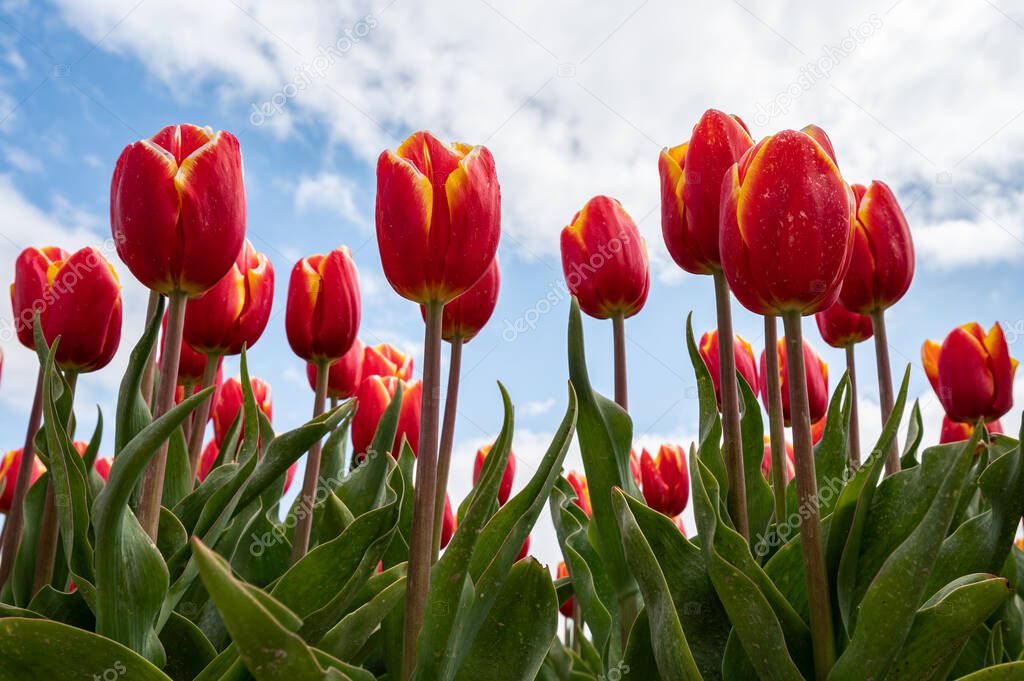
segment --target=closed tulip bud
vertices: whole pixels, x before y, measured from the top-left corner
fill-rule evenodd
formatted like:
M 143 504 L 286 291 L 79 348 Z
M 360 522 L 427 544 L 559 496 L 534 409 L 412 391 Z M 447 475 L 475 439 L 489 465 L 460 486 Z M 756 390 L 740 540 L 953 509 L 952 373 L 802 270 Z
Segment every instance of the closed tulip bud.
M 442 318 L 442 339 L 451 342 L 457 339 L 467 343 L 486 325 L 495 308 L 500 286 L 500 275 L 498 262 L 496 257 L 482 277 L 467 291 L 445 305 Z M 421 304 L 421 314 L 426 320 L 426 308 Z
M 560 604 L 559 611 L 562 615 L 568 618 L 573 618 L 574 602 L 574 597 L 570 596 L 567 600 Z M 558 565 L 556 575 L 557 579 L 567 578 L 570 576 L 566 565 L 564 561 L 560 561 Z
M 93 468 L 99 476 L 104 482 L 108 481 L 111 468 L 113 463 L 113 459 L 108 457 L 97 458 L 94 463 Z
M 422 304 L 434 302 L 446 303 L 464 293 L 481 278 L 495 256 L 500 234 L 500 191 L 492 155 L 485 147 L 462 144 L 445 145 L 428 132 L 417 132 L 406 139 L 395 151 L 386 150 L 379 156 L 377 168 L 376 232 L 384 273 L 394 290 L 405 298 Z
M 769 436 L 764 436 L 764 452 L 761 464 L 761 471 L 765 479 L 770 479 L 772 468 L 772 461 L 770 441 Z M 794 452 L 793 445 L 786 441 L 786 449 L 785 468 L 787 481 L 791 480 L 795 475 Z
M 873 334 L 873 325 L 870 316 L 853 312 L 844 306 L 840 300 L 826 309 L 815 314 L 815 319 L 822 338 L 828 345 L 838 348 L 844 348 L 871 338 Z
M 827 412 L 828 402 L 828 368 L 826 363 L 821 359 L 808 342 L 804 341 L 803 347 L 810 419 L 813 425 L 812 430 L 817 427 L 817 422 L 822 420 Z M 784 337 L 778 340 L 779 377 L 782 396 L 783 417 L 785 424 L 789 427 L 791 419 L 790 392 L 788 378 L 787 352 Z M 766 354 L 762 352 L 760 360 L 761 394 L 764 404 L 768 405 L 768 393 L 766 367 Z
M 835 301 L 849 266 L 854 227 L 854 201 L 852 193 L 840 174 L 830 142 L 822 130 L 811 127 L 802 132 L 787 130 L 766 138 L 747 151 L 723 180 L 720 246 L 724 273 L 733 293 L 744 306 L 757 314 L 780 314 L 786 311 L 797 311 L 805 315 L 824 310 Z
M 286 312 L 286 331 L 291 348 L 300 358 L 314 362 L 329 362 L 341 358 L 351 347 L 357 336 L 360 321 L 361 303 L 357 268 L 347 247 L 341 247 L 325 255 L 316 255 L 304 258 L 295 265 L 290 278 Z
M 693 274 L 712 274 L 721 267 L 719 236 L 722 179 L 753 143 L 745 124 L 737 117 L 711 109 L 705 112 L 694 128 L 690 140 L 678 146 L 661 150 L 659 161 L 663 237 L 670 255 L 681 268 Z
M 516 558 L 516 562 L 517 562 L 527 557 L 530 547 L 530 537 L 531 536 L 527 535 Z
M 49 288 L 48 274 L 51 268 L 67 260 L 70 254 L 60 248 L 51 246 L 40 248 L 30 247 L 21 252 L 15 262 L 15 277 L 10 289 L 12 308 L 17 336 L 20 342 L 29 349 L 35 351 L 35 346 L 33 325 L 36 315 L 42 312 L 48 304 L 46 295 Z
M 0 513 L 9 513 L 13 498 L 14 490 L 18 477 L 22 454 L 22 449 L 7 451 L 0 463 L 0 484 L 3 488 L 0 492 Z M 30 480 L 30 484 L 35 482 L 45 471 L 45 467 L 36 457 Z
M 95 371 L 104 367 L 111 361 L 119 345 L 122 321 L 122 305 L 119 281 L 112 267 L 96 248 L 87 247 L 75 252 L 65 260 L 51 263 L 47 273 L 47 282 L 44 294 L 45 305 L 40 315 L 40 322 L 46 342 L 52 345 L 57 336 L 62 337 L 54 358 L 58 366 L 81 373 Z
M 235 376 L 224 381 L 216 391 L 213 400 L 213 414 L 214 436 L 215 441 L 218 445 L 223 443 L 229 429 L 237 416 L 241 415 L 239 427 L 244 430 L 244 397 L 240 379 Z M 253 377 L 249 380 L 258 409 L 272 422 L 272 395 L 270 385 L 261 379 Z
M 945 444 L 969 440 L 973 432 L 974 428 L 973 424 L 954 421 L 944 414 L 941 428 L 939 444 Z M 1001 434 L 1004 432 L 1000 422 L 997 418 L 996 420 L 986 423 L 985 426 L 989 434 Z
M 499 505 L 504 505 L 507 501 L 510 495 L 514 478 L 516 466 L 516 462 L 514 453 L 510 451 L 508 459 L 498 490 L 497 496 Z M 473 484 L 476 485 L 479 479 L 485 460 L 491 449 L 491 445 L 485 445 L 478 450 L 475 457 L 473 476 Z
M 210 289 L 225 275 L 241 250 L 246 224 L 246 207 L 241 154 L 237 139 L 229 133 L 191 125 L 167 126 L 150 139 L 133 143 L 126 147 L 117 162 L 111 183 L 110 200 L 111 227 L 118 254 L 132 273 L 144 286 L 163 294 L 183 292 L 191 297 Z
M 656 457 L 652 457 L 646 449 L 642 449 L 641 458 L 642 490 L 648 507 L 670 517 L 678 516 L 686 507 L 689 496 L 689 476 L 682 447 L 670 445 L 662 445 L 659 449 Z
M 183 331 L 185 342 L 204 354 L 231 355 L 239 354 L 245 345 L 250 350 L 262 334 L 269 319 L 274 293 L 274 272 L 272 264 L 264 254 L 256 252 L 249 241 L 245 240 L 234 264 L 214 287 L 187 303 Z
M 646 247 L 633 220 L 616 200 L 603 196 L 596 196 L 588 201 L 561 233 L 561 253 L 563 270 L 569 290 L 578 299 L 581 310 L 591 316 L 602 320 L 616 316 L 631 317 L 642 309 L 649 291 L 649 268 Z
M 445 506 L 442 523 L 441 538 L 440 544 L 441 548 L 446 547 L 449 543 L 457 528 L 457 522 L 451 506 L 450 499 L 446 493 L 445 500 Z
M 855 233 L 850 267 L 843 284 L 840 296 L 843 306 L 858 313 L 867 314 L 890 307 L 903 297 L 911 284 L 915 266 L 913 241 L 906 219 L 891 189 L 882 181 L 873 181 L 869 187 L 857 184 L 851 185 L 856 201 Z
M 380 419 L 401 383 L 402 389 L 402 401 L 397 431 L 389 453 L 397 459 L 403 437 L 408 441 L 414 455 L 418 452 L 422 396 L 422 381 L 403 381 L 393 376 L 384 377 L 372 375 L 363 379 L 355 395 L 357 402 L 357 410 L 352 420 L 351 431 L 354 452 L 362 458 L 367 452 L 376 432 Z
M 940 345 L 927 340 L 922 349 L 922 358 L 926 373 L 946 413 L 952 420 L 971 423 L 981 420 L 988 422 L 998 419 L 1007 413 L 1013 405 L 1013 381 L 1018 362 L 1010 356 L 1002 329 L 997 322 L 986 334 L 979 324 L 973 322 L 954 329 Z
M 382 343 L 375 346 L 366 346 L 363 355 L 362 375 L 364 379 L 371 376 L 387 377 L 392 376 L 404 381 L 410 380 L 413 372 L 413 359 L 411 355 L 406 355 L 392 345 L 386 343 Z
M 576 471 L 570 471 L 567 476 L 567 480 L 574 489 L 576 497 L 573 502 L 586 513 L 585 514 L 588 518 L 592 516 L 592 509 L 589 492 L 589 487 L 585 476 Z
M 363 372 L 364 344 L 357 337 L 351 347 L 341 358 L 332 362 L 328 370 L 328 382 L 327 397 L 335 399 L 347 399 L 353 396 L 361 381 Z M 316 378 L 317 368 L 315 364 L 307 363 L 307 377 L 311 389 L 316 390 Z
M 703 334 L 698 347 L 699 353 L 708 369 L 712 379 L 719 408 L 721 411 L 721 389 L 720 382 L 721 370 L 719 360 L 719 348 L 718 333 L 717 329 Z M 750 344 L 738 335 L 734 335 L 733 342 L 736 369 L 753 391 L 757 391 L 759 385 L 757 364 Z

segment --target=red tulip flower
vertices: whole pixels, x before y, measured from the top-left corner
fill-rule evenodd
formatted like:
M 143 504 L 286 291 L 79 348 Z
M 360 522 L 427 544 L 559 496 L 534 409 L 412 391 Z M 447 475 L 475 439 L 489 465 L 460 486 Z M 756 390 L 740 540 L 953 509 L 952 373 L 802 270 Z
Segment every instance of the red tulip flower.
M 531 536 L 527 535 L 515 560 L 517 562 L 523 559 L 528 555 L 530 547 L 530 537 Z
M 812 435 L 818 421 L 822 420 L 827 412 L 829 395 L 828 390 L 828 368 L 826 363 L 821 359 L 808 342 L 804 341 L 803 347 L 808 397 L 809 413 L 812 424 Z M 782 397 L 783 416 L 785 424 L 789 427 L 791 420 L 790 395 L 788 373 L 787 354 L 785 338 L 780 338 L 778 342 L 779 374 Z M 761 393 L 764 403 L 768 404 L 768 394 L 766 370 L 766 357 L 763 351 L 760 359 Z
M 180 383 L 176 386 L 174 399 L 176 404 L 180 404 L 186 397 L 190 397 L 202 391 L 204 387 L 198 382 L 192 381 L 184 384 Z M 218 363 L 212 386 L 215 388 L 214 397 L 223 383 L 223 376 L 222 359 Z M 207 415 L 208 421 L 212 416 L 212 409 Z M 194 412 L 193 419 L 198 418 Z M 186 389 L 189 391 L 186 396 Z M 205 355 L 199 355 L 205 358 Z
M 969 440 L 973 432 L 974 428 L 973 424 L 954 421 L 944 414 L 941 428 L 939 444 L 944 444 Z M 1001 434 L 1004 432 L 1000 421 L 997 419 L 985 424 L 987 431 L 991 434 Z
M 573 618 L 574 602 L 574 597 L 569 597 L 566 601 L 560 604 L 559 611 L 562 615 L 568 618 Z M 564 561 L 560 561 L 557 568 L 557 579 L 561 579 L 569 577 L 569 573 L 566 565 Z
M 23 449 L 7 451 L 0 463 L 0 482 L 3 488 L 0 492 L 0 513 L 6 513 L 10 511 L 14 493 L 14 489 L 17 482 Z M 30 484 L 35 482 L 45 471 L 45 467 L 36 457 L 30 480 Z
M 381 417 L 397 390 L 400 380 L 393 376 L 384 377 L 373 375 L 364 378 L 355 395 L 358 403 L 356 413 L 353 417 L 351 427 L 353 448 L 357 454 L 364 455 L 370 446 Z M 403 436 L 407 439 L 414 454 L 418 453 L 421 411 L 422 387 L 421 381 L 401 381 L 402 391 L 402 402 L 396 435 L 390 451 L 393 457 L 398 457 Z
M 649 291 L 649 267 L 645 244 L 633 220 L 616 200 L 603 196 L 597 196 L 588 201 L 561 233 L 561 253 L 563 270 L 569 290 L 578 299 L 581 310 L 591 316 L 601 320 L 619 316 L 630 318 L 642 309 Z
M 805 315 L 826 309 L 835 301 L 849 266 L 854 230 L 854 201 L 852 193 L 840 174 L 831 144 L 822 130 L 811 127 L 802 132 L 786 130 L 766 138 L 747 151 L 723 180 L 720 245 L 723 268 L 731 290 L 745 307 L 758 314 L 780 314 L 786 311 L 797 311 Z
M 739 118 L 709 108 L 695 126 L 690 140 L 678 146 L 661 150 L 659 161 L 661 189 L 662 231 L 670 255 L 681 268 L 693 274 L 712 274 L 721 267 L 719 236 L 722 179 L 753 143 L 745 124 Z
M 218 445 L 222 444 L 236 416 L 243 413 L 244 399 L 240 378 L 232 377 L 223 382 L 216 391 L 213 400 L 213 408 L 214 440 Z M 257 407 L 265 414 L 268 420 L 272 420 L 272 395 L 270 385 L 261 379 L 253 377 L 250 381 Z M 240 428 L 244 428 L 244 414 L 240 421 Z
M 422 304 L 434 302 L 447 303 L 465 292 L 482 277 L 494 258 L 500 235 L 500 191 L 492 155 L 485 147 L 462 144 L 445 145 L 428 132 L 417 132 L 406 139 L 395 151 L 385 150 L 379 157 L 377 167 L 376 228 L 383 270 L 390 284 L 402 297 Z
M 869 187 L 857 184 L 851 185 L 856 201 L 856 226 L 850 268 L 844 280 L 840 296 L 844 306 L 857 313 L 868 314 L 891 307 L 906 293 L 912 281 L 915 267 L 913 242 L 908 224 L 893 193 L 887 185 L 880 181 L 873 181 Z
M 684 454 L 681 447 L 672 445 L 662 445 L 659 449 L 656 457 L 652 457 L 646 449 L 642 450 L 641 457 L 642 491 L 648 506 L 670 517 L 678 516 L 686 507 L 689 496 L 689 477 Z
M 457 528 L 457 523 L 452 508 L 450 500 L 446 493 L 441 535 L 441 547 L 443 548 L 447 546 L 455 532 Z
M 507 463 L 498 489 L 497 496 L 499 505 L 504 505 L 507 501 L 510 495 L 514 478 L 516 466 L 516 461 L 514 453 L 510 451 Z M 485 460 L 491 449 L 491 445 L 485 445 L 478 450 L 475 457 L 473 476 L 473 485 L 475 486 L 479 479 Z
M 286 311 L 286 332 L 292 350 L 303 359 L 314 362 L 330 362 L 341 358 L 352 346 L 357 336 L 360 321 L 361 307 L 358 273 L 350 252 L 346 247 L 341 247 L 324 256 L 316 255 L 301 259 L 295 266 L 291 274 Z
M 482 277 L 467 291 L 445 305 L 442 318 L 442 339 L 451 342 L 457 339 L 467 343 L 486 325 L 495 308 L 500 287 L 500 275 L 498 262 L 496 257 Z M 421 305 L 421 314 L 426 318 L 426 308 Z
M 69 258 L 69 254 L 61 248 L 51 246 L 41 248 L 29 247 L 21 252 L 15 262 L 15 278 L 10 288 L 12 308 L 17 336 L 22 345 L 34 351 L 35 347 L 33 326 L 36 315 L 41 314 L 48 304 L 49 273 L 52 267 L 57 267 Z
M 386 343 L 382 343 L 375 346 L 366 346 L 363 354 L 362 375 L 363 379 L 373 376 L 387 377 L 392 376 L 404 381 L 411 380 L 413 371 L 413 359 L 411 355 L 406 355 L 392 345 Z
M 353 396 L 361 381 L 363 371 L 364 345 L 360 339 L 356 338 L 349 350 L 339 359 L 332 362 L 328 370 L 328 382 L 327 397 L 334 399 L 347 399 Z M 316 364 L 307 363 L 307 377 L 311 389 L 316 390 Z
M 721 411 L 721 391 L 720 382 L 721 370 L 719 360 L 719 348 L 718 333 L 717 329 L 703 334 L 698 347 L 699 353 L 708 369 L 711 376 L 715 391 L 716 399 Z M 757 391 L 759 385 L 757 364 L 750 344 L 740 336 L 735 335 L 733 339 L 736 368 L 753 391 Z
M 179 387 L 196 385 L 200 384 L 207 362 L 207 355 L 194 349 L 191 345 L 183 340 L 180 350 L 177 383 Z M 167 313 L 165 313 L 162 324 L 160 343 L 160 360 L 157 364 L 161 363 L 166 352 Z M 221 370 L 222 358 L 218 358 L 218 374 Z
M 113 459 L 109 457 L 102 458 L 97 458 L 94 463 L 93 468 L 104 482 L 108 481 L 111 468 L 113 464 Z
M 832 347 L 841 348 L 864 341 L 872 337 L 873 330 L 872 319 L 868 316 L 851 311 L 838 301 L 826 309 L 815 314 L 815 319 L 823 340 Z
M 1018 362 L 1010 356 L 1001 326 L 997 322 L 986 334 L 979 324 L 973 322 L 954 329 L 940 345 L 927 340 L 922 349 L 922 357 L 925 370 L 947 415 L 954 421 L 974 423 L 980 420 L 991 422 L 1005 415 L 1013 405 L 1013 381 Z
M 163 294 L 183 292 L 192 297 L 212 288 L 230 269 L 242 246 L 246 222 L 246 207 L 241 154 L 237 139 L 229 133 L 186 124 L 165 127 L 152 138 L 132 143 L 124 149 L 116 164 L 110 189 L 110 214 L 112 231 L 118 254 L 132 273 L 144 286 Z
M 770 440 L 769 436 L 764 436 L 764 452 L 761 464 L 761 471 L 766 480 L 770 478 L 772 466 Z M 794 459 L 794 448 L 788 441 L 786 444 L 786 454 L 785 465 L 787 482 L 793 478 L 795 474 Z
M 586 513 L 585 514 L 588 518 L 592 516 L 592 509 L 589 492 L 589 487 L 585 476 L 575 471 L 570 471 L 566 478 L 575 491 L 576 497 L 573 502 Z
M 214 287 L 187 303 L 183 330 L 184 342 L 200 352 L 210 355 L 238 355 L 244 346 L 251 348 L 261 336 L 268 322 L 274 294 L 274 269 L 266 255 L 257 252 L 246 239 L 233 265 Z

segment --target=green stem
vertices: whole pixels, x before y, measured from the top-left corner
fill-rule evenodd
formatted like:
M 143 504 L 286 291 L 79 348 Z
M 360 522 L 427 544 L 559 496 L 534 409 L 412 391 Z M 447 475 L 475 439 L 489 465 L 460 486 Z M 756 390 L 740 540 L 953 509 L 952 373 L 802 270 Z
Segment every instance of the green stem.
M 878 310 L 870 314 L 872 320 L 876 359 L 882 423 L 883 428 L 893 411 L 894 399 L 892 377 L 884 315 L 884 310 Z M 895 438 L 890 445 L 885 464 L 886 476 L 899 472 L 901 467 Z
M 724 457 L 729 485 L 728 494 L 729 512 L 736 530 L 749 542 L 745 473 L 741 443 L 739 404 L 729 288 L 722 271 L 718 270 L 714 274 L 715 292 L 717 312 L 718 336 L 724 443 Z
M 205 398 L 193 414 L 191 426 L 188 436 L 188 455 L 191 471 L 193 486 L 198 475 L 203 440 L 212 403 L 212 396 Z M 200 390 L 204 390 L 214 384 L 220 357 L 215 355 L 207 355 L 203 375 L 201 379 Z M 191 391 L 186 388 L 186 397 L 191 396 Z
M 628 412 L 628 396 L 624 320 L 624 316 L 620 313 L 612 317 L 613 329 L 614 373 L 614 380 L 615 402 Z
M 851 410 L 848 439 L 848 457 L 850 470 L 854 471 L 860 467 L 860 443 L 858 403 L 856 377 L 854 344 L 851 343 L 845 347 L 845 354 L 851 394 Z
M 155 343 L 147 358 L 143 373 L 140 387 L 140 391 L 147 406 L 151 405 L 153 397 L 153 391 L 155 380 L 155 369 L 156 347 Z M 156 313 L 160 299 L 160 294 L 155 291 L 150 291 L 146 319 L 146 324 L 147 328 Z
M 442 423 L 438 458 L 437 485 L 435 492 L 432 546 L 432 562 L 436 562 L 439 555 L 447 488 L 453 445 L 458 398 L 463 342 L 461 338 L 451 340 L 449 372 L 443 419 Z
M 786 513 L 786 490 L 788 482 L 787 474 L 785 436 L 777 344 L 777 318 L 773 315 L 764 315 L 765 341 L 765 373 L 768 396 L 769 434 L 771 453 L 772 484 L 774 495 L 776 530 L 781 538 L 785 540 L 787 518 Z
M 307 553 L 310 540 L 321 460 L 321 441 L 317 440 L 310 449 L 306 461 L 302 492 L 299 501 L 300 511 L 294 534 L 291 558 L 292 565 L 297 562 Z M 329 362 L 320 361 L 316 365 L 316 386 L 313 410 L 313 419 L 322 415 L 324 411 L 329 378 Z

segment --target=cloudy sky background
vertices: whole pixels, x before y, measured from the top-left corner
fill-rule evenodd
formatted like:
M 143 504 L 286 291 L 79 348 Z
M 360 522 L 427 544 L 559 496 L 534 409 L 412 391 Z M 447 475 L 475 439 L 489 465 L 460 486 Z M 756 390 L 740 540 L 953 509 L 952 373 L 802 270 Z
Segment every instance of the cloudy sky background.
M 98 246 L 115 262 L 124 285 L 125 325 L 122 350 L 110 369 L 81 378 L 78 405 L 81 431 L 90 433 L 97 403 L 108 417 L 129 347 L 141 331 L 147 295 L 118 261 L 109 242 L 108 195 L 112 167 L 122 147 L 170 123 L 191 122 L 231 130 L 242 142 L 249 204 L 249 238 L 274 261 L 280 289 L 270 327 L 252 353 L 253 372 L 273 384 L 276 426 L 285 430 L 305 421 L 312 399 L 301 364 L 287 349 L 283 320 L 285 282 L 296 258 L 346 243 L 360 268 L 364 300 L 362 338 L 368 343 L 388 341 L 416 354 L 419 375 L 422 327 L 418 310 L 392 292 L 381 272 L 373 233 L 374 159 L 415 129 L 430 129 L 442 138 L 486 144 L 494 154 L 503 191 L 502 293 L 491 325 L 466 348 L 452 487 L 457 500 L 469 489 L 473 454 L 501 425 L 496 379 L 504 382 L 518 406 L 515 442 L 521 484 L 540 458 L 565 406 L 565 326 L 568 308 L 558 257 L 558 232 L 588 197 L 602 192 L 620 199 L 647 239 L 654 278 L 649 303 L 627 326 L 632 408 L 638 446 L 689 442 L 696 430 L 695 381 L 683 348 L 683 318 L 692 310 L 698 335 L 715 324 L 711 281 L 683 273 L 670 260 L 660 237 L 658 150 L 682 142 L 706 107 L 742 115 L 755 137 L 815 122 L 830 132 L 844 173 L 851 181 L 885 180 L 895 189 L 912 227 L 919 256 L 915 284 L 888 316 L 894 368 L 912 367 L 911 395 L 921 400 L 930 442 L 937 440 L 941 411 L 919 365 L 920 344 L 970 320 L 1004 323 L 1013 356 L 1024 356 L 1024 312 L 1020 300 L 1024 254 L 1024 73 L 1024 9 L 1006 0 L 890 0 L 808 7 L 773 0 L 501 3 L 484 0 L 361 3 L 125 0 L 5 1 L 0 6 L 0 278 L 10 282 L 15 254 L 28 245 Z M 35 372 L 32 355 L 11 339 L 9 302 L 0 305 L 0 344 L 6 356 L 0 398 L 3 450 L 20 446 Z M 594 384 L 611 393 L 611 325 L 590 320 L 585 325 Z M 864 443 L 879 432 L 872 349 L 859 347 Z M 534 536 L 535 555 L 551 563 L 559 554 L 546 516 Z M 736 329 L 761 351 L 761 320 L 736 305 Z M 833 387 L 843 370 L 842 355 L 822 345 L 810 320 L 805 332 L 832 367 Z M 1024 385 L 1019 379 L 1015 410 L 1003 421 L 1016 431 Z M 568 466 L 581 466 L 574 448 Z

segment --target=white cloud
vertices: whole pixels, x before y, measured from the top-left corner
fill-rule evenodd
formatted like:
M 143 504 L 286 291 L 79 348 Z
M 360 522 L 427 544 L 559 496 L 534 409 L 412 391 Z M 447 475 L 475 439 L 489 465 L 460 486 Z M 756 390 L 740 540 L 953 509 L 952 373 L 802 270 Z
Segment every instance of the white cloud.
M 38 157 L 22 149 L 8 145 L 4 145 L 3 150 L 3 154 L 6 161 L 15 169 L 24 172 L 36 173 L 42 170 L 42 164 Z
M 322 173 L 315 176 L 305 176 L 300 179 L 295 190 L 295 206 L 301 210 L 316 209 L 328 211 L 348 221 L 364 227 L 368 226 L 367 217 L 359 210 L 356 199 L 357 187 L 351 179 L 334 173 Z

